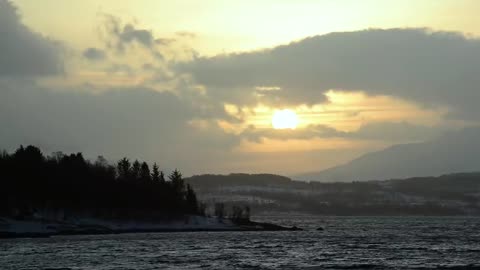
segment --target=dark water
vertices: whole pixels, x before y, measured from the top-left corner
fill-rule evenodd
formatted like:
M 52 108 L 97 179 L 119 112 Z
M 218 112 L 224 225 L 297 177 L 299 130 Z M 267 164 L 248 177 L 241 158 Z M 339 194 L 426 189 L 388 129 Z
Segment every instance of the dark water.
M 308 230 L 299 232 L 214 232 L 135 234 L 92 236 L 66 236 L 43 239 L 20 239 L 0 240 L 0 269 L 177 269 L 480 269 L 480 219 L 454 217 L 434 218 L 338 217 L 318 218 L 292 216 L 287 218 L 271 217 L 265 219 L 285 224 L 299 226 Z M 326 227 L 324 231 L 315 231 L 318 226 Z

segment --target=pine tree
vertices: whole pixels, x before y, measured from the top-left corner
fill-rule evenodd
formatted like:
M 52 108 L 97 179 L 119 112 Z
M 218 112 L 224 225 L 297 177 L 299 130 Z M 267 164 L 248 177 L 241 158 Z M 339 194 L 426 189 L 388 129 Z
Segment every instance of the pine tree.
M 129 160 L 126 158 L 124 158 L 117 162 L 117 168 L 118 178 L 122 180 L 126 180 L 130 178 L 131 165 Z
M 198 212 L 198 204 L 197 197 L 194 191 L 190 185 L 188 183 L 187 185 L 186 198 L 187 204 L 187 208 L 189 212 L 193 214 L 197 214 Z
M 174 193 L 176 193 L 182 199 L 185 193 L 185 185 L 183 180 L 182 175 L 176 168 L 169 176 Z
M 160 182 L 160 173 L 158 165 L 155 163 L 154 163 L 152 168 L 151 179 L 155 182 Z
M 140 175 L 141 165 L 139 161 L 137 160 L 135 160 L 132 165 L 131 172 L 131 176 L 132 180 L 136 180 L 140 179 Z
M 108 162 L 104 156 L 100 155 L 99 155 L 96 160 L 95 163 L 96 166 L 101 167 L 107 167 L 109 165 Z
M 147 163 L 145 162 L 144 161 L 141 165 L 140 169 L 140 173 L 139 173 L 141 181 L 149 181 L 151 180 L 151 176 L 149 167 Z
M 163 171 L 160 171 L 158 166 L 155 162 L 152 168 L 152 171 L 151 178 L 154 182 L 165 183 L 165 179 Z
M 191 186 L 185 184 L 181 173 L 176 169 L 168 178 L 172 181 L 166 182 L 163 173 L 155 163 L 151 172 L 147 162 L 137 161 L 132 163 L 126 158 L 119 160 L 115 166 L 110 165 L 106 159 L 100 156 L 95 162 L 86 161 L 81 153 L 64 154 L 60 153 L 45 157 L 38 148 L 31 146 L 18 148 L 13 154 L 0 151 L 0 215 L 10 216 L 19 218 L 30 217 L 34 215 L 35 211 L 63 209 L 68 214 L 88 212 L 93 216 L 97 216 L 130 219 L 147 217 L 161 213 L 170 218 L 194 214 L 205 214 L 205 205 L 198 202 L 197 197 Z M 141 179 L 141 181 L 130 181 L 134 179 Z M 147 181 L 152 179 L 156 181 Z

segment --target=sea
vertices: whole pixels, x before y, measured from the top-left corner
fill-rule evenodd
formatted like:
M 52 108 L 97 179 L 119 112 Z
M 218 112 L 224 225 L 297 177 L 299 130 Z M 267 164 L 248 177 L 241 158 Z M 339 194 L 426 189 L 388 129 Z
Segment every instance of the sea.
M 301 227 L 304 231 L 250 232 L 193 232 L 171 233 L 146 233 L 101 235 L 58 236 L 47 238 L 0 239 L 0 269 L 7 270 L 47 269 L 51 270 L 96 269 L 102 270 L 171 269 L 379 269 L 480 269 L 480 218 L 476 217 L 324 217 L 297 215 L 291 214 L 254 217 L 256 221 L 266 221 L 283 225 Z

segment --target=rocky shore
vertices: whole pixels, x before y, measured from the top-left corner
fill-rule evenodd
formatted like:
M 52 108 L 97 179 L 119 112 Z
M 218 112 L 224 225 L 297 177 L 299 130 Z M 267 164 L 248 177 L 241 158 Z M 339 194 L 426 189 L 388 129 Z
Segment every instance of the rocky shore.
M 295 227 L 287 227 L 269 223 L 251 221 L 233 222 L 227 219 L 220 220 L 216 218 L 212 218 L 197 216 L 191 216 L 180 220 L 175 220 L 160 222 L 117 221 L 87 218 L 78 219 L 63 221 L 56 221 L 40 219 L 18 220 L 7 218 L 0 218 L 0 238 L 20 238 L 47 237 L 59 235 L 84 235 L 107 234 L 134 233 L 151 233 L 156 232 L 160 233 L 175 232 L 205 232 L 238 231 L 298 231 L 302 229 Z

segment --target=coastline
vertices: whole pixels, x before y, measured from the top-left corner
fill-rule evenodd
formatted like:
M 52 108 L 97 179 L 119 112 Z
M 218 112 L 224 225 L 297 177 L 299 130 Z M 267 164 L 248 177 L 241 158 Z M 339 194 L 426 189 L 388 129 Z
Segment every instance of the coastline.
M 250 221 L 245 221 L 240 224 L 237 224 L 227 219 L 219 220 L 216 218 L 212 218 L 197 216 L 190 216 L 185 221 L 175 220 L 164 222 L 145 222 L 123 221 L 116 221 L 96 219 L 80 219 L 65 222 L 42 220 L 17 220 L 6 218 L 0 218 L 0 239 L 13 238 L 42 238 L 54 236 L 69 235 L 100 235 L 113 234 L 136 233 L 160 233 L 183 232 L 224 232 L 247 231 L 299 231 L 303 229 L 295 227 L 287 227 L 271 223 Z

